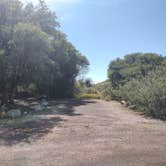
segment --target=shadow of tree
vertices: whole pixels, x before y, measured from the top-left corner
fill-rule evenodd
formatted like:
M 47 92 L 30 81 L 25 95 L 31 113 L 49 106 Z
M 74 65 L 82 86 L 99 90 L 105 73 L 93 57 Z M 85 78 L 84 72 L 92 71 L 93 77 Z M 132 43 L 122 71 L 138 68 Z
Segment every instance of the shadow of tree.
M 53 105 L 56 107 L 53 107 L 51 111 L 53 115 L 54 114 L 61 115 L 76 116 L 80 116 L 83 114 L 77 113 L 76 114 L 74 107 L 79 106 L 88 105 L 86 104 L 95 103 L 97 102 L 94 100 L 87 100 L 71 99 L 65 99 L 67 100 L 62 100 L 50 101 L 51 105 Z M 59 109 L 56 111 L 57 106 L 64 106 L 64 108 L 60 109 Z
M 0 140 L 1 140 L 3 144 L 11 146 L 12 145 L 23 142 L 29 143 L 38 139 L 51 132 L 51 129 L 55 127 L 60 122 L 64 120 L 59 117 L 54 117 L 50 118 L 40 118 L 33 120 L 21 123 L 13 124 L 13 127 L 3 128 L 0 134 Z
M 24 111 L 29 114 L 36 115 L 59 115 L 76 116 L 80 116 L 83 114 L 77 113 L 76 114 L 74 107 L 78 106 L 85 105 L 92 103 L 96 103 L 96 101 L 94 100 L 87 100 L 71 99 L 66 99 L 60 100 L 61 99 L 57 100 L 53 100 L 49 101 L 49 105 L 44 110 L 35 112 L 35 111 L 28 106 L 24 106 L 19 104 L 16 104 L 15 108 L 19 108 L 23 113 Z M 31 100 L 32 103 L 35 101 Z M 31 105 L 31 103 L 28 104 Z M 37 103 L 39 103 L 38 101 Z
M 74 107 L 84 105 L 86 105 L 90 103 L 96 103 L 96 101 L 90 100 L 84 100 L 68 99 L 65 100 L 62 100 L 50 101 L 49 104 L 52 108 L 47 110 L 35 113 L 32 113 L 32 117 L 35 117 L 28 120 L 29 121 L 24 120 L 24 116 L 22 121 L 18 119 L 10 124 L 10 126 L 4 126 L 0 125 L 0 145 L 6 145 L 11 146 L 23 142 L 30 143 L 37 140 L 46 135 L 56 126 L 61 122 L 65 120 L 60 117 L 60 115 L 73 116 L 80 116 L 83 114 L 77 113 L 76 114 Z M 58 107 L 56 106 L 63 107 L 62 109 L 55 109 Z M 22 110 L 24 106 L 20 105 L 20 109 L 22 106 Z M 28 108 L 26 106 L 26 112 Z
M 73 106 L 78 106 L 85 105 L 93 103 L 97 103 L 97 101 L 96 100 L 92 100 L 88 99 L 89 100 L 83 99 L 65 99 L 63 100 L 55 100 L 51 101 L 51 103 L 56 104 L 67 104 Z

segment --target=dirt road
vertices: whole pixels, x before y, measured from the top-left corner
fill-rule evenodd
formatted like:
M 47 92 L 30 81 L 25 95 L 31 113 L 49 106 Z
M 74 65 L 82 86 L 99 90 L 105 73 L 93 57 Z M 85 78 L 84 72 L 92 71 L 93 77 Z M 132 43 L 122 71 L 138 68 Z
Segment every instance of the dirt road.
M 96 100 L 90 100 L 92 101 L 77 102 L 75 101 L 69 102 L 71 113 L 57 114 L 59 115 L 51 114 L 44 115 L 41 121 L 34 122 L 33 124 L 27 124 L 29 128 L 22 128 L 23 133 L 15 134 L 8 133 L 5 130 L 0 132 L 0 166 L 166 166 L 166 123 L 159 120 L 149 119 L 139 115 L 136 113 L 125 108 L 116 102 L 108 102 Z

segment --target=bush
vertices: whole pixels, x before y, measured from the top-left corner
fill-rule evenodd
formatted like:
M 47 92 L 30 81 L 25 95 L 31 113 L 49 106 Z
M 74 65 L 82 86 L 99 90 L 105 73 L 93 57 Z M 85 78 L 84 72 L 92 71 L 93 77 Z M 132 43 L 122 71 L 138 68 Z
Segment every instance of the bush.
M 164 65 L 160 67 L 155 71 L 150 73 L 145 77 L 139 80 L 134 80 L 130 81 L 120 88 L 121 97 L 128 102 L 133 105 L 136 105 L 136 108 L 141 111 L 148 115 L 158 118 L 166 119 L 166 66 Z
M 148 53 L 144 54 L 140 53 L 133 54 L 127 55 L 122 59 L 118 59 L 110 63 L 108 71 L 109 83 L 102 85 L 100 90 L 103 97 L 107 99 L 108 97 L 112 99 L 119 100 L 125 100 L 129 105 L 146 114 L 157 118 L 166 119 L 166 57 L 160 56 L 162 55 Z
M 118 99 L 119 94 L 118 96 L 117 92 L 118 91 L 112 88 L 114 87 L 112 87 L 110 82 L 108 81 L 104 81 L 104 82 L 96 84 L 95 88 L 96 88 L 99 93 L 100 91 L 101 97 L 101 98 L 107 101 Z
M 164 60 L 164 57 L 160 56 L 162 55 L 151 53 L 144 53 L 146 54 L 140 53 L 134 53 L 132 54 L 127 55 L 122 59 L 119 58 L 114 61 L 111 62 L 109 66 L 108 73 L 109 78 L 111 83 L 114 88 L 119 88 L 120 85 L 123 85 L 134 78 L 138 79 L 144 77 L 148 74 L 148 72 L 156 69 L 158 65 L 159 67 Z
M 84 93 L 91 94 L 98 94 L 98 91 L 93 87 L 89 87 L 91 88 L 84 88 Z
M 114 100 L 120 100 L 121 98 L 119 89 L 115 89 L 111 86 L 109 84 L 109 86 L 104 88 L 101 90 L 100 91 L 102 98 L 103 99 L 107 101 Z

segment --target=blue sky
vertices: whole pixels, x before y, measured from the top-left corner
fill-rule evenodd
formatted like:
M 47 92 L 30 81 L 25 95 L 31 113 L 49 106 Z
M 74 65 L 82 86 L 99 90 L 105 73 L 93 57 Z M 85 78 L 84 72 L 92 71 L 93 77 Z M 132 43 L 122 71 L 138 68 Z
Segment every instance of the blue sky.
M 68 38 L 81 53 L 87 56 L 90 62 L 90 69 L 87 77 L 91 78 L 96 82 L 104 81 L 107 77 L 107 71 L 108 65 L 111 61 L 118 57 L 122 57 L 126 54 L 134 52 L 153 52 L 162 54 L 166 56 L 166 0 L 96 0 L 46 0 L 51 9 L 55 11 L 61 24 L 61 29 L 67 34 Z

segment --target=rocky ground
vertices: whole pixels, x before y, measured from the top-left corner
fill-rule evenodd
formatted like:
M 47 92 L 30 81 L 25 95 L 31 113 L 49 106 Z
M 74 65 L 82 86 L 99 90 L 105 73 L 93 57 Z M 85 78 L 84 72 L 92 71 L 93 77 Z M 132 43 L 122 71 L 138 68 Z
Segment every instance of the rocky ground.
M 68 101 L 62 101 L 58 108 L 64 110 L 59 112 L 55 111 L 57 106 L 52 103 L 51 107 L 52 111 L 43 112 L 28 119 L 11 126 L 0 125 L 0 166 L 166 166 L 166 122 L 163 121 L 146 118 L 124 107 L 116 102 L 108 102 L 97 100 L 78 101 L 70 100 Z

